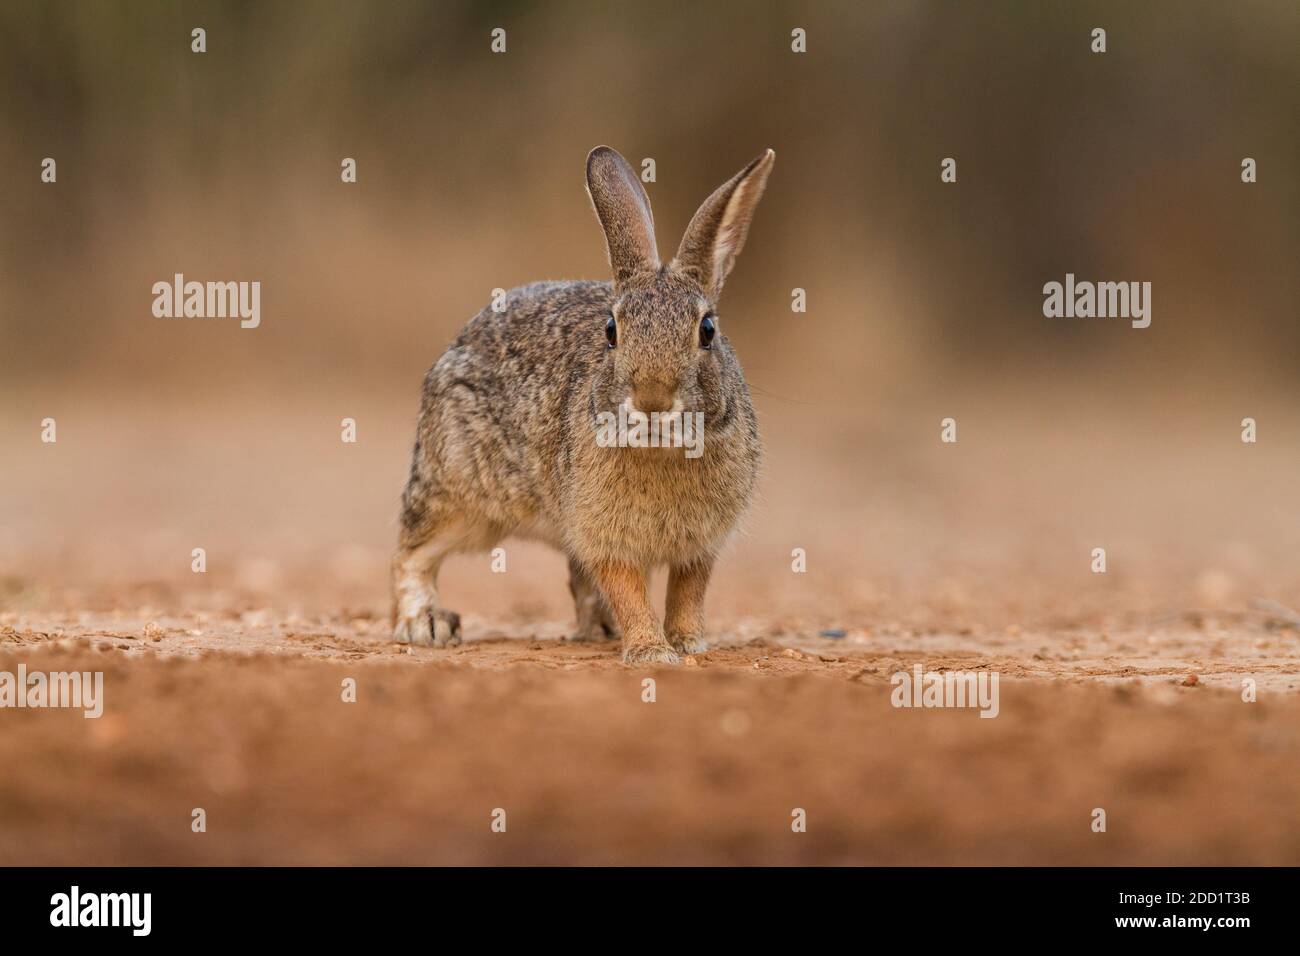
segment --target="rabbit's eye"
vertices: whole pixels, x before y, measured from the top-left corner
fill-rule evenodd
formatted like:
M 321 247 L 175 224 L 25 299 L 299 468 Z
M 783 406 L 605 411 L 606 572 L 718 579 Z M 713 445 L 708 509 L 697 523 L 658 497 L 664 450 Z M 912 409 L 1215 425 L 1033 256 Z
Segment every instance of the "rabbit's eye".
M 710 314 L 703 317 L 700 324 L 699 332 L 700 346 L 705 349 L 710 349 L 716 333 L 716 324 L 714 320 L 714 316 Z
M 612 349 L 616 347 L 617 341 L 617 324 L 612 314 L 608 319 L 605 326 L 605 333 L 609 348 Z

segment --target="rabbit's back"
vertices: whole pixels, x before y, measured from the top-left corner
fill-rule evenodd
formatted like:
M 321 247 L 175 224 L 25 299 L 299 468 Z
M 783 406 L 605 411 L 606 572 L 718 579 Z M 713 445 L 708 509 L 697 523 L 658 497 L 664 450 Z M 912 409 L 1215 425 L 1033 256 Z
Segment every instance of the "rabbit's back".
M 425 501 L 430 490 L 506 533 L 537 537 L 558 545 L 562 537 L 554 519 L 559 503 L 559 472 L 566 457 L 566 430 L 571 396 L 588 385 L 592 366 L 601 356 L 604 323 L 612 298 L 611 284 L 594 281 L 545 282 L 534 283 L 506 292 L 499 312 L 489 307 L 476 314 L 425 377 L 408 503 Z

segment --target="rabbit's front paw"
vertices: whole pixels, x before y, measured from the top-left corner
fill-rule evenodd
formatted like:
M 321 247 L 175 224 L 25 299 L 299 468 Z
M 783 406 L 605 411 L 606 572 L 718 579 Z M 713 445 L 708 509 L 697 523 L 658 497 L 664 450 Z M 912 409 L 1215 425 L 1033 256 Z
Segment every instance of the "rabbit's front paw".
M 622 655 L 623 664 L 632 665 L 653 664 L 657 663 L 676 664 L 680 663 L 680 656 L 667 642 L 661 639 L 632 643 L 625 643 Z
M 686 634 L 670 634 L 667 639 L 670 645 L 681 654 L 695 654 L 704 653 L 707 649 L 707 644 L 701 636 Z

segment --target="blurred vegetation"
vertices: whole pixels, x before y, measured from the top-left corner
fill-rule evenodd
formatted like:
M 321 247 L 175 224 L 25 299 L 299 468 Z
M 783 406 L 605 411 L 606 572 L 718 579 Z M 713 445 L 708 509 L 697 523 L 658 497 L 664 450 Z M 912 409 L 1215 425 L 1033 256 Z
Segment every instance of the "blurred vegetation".
M 598 142 L 657 161 L 658 181 L 650 186 L 665 258 L 698 201 L 765 146 L 777 149 L 777 169 L 727 298 L 732 333 L 759 383 L 784 394 L 813 394 L 822 380 L 885 382 L 910 376 L 1060 374 L 1105 367 L 1154 380 L 1201 374 L 1290 377 L 1300 353 L 1300 123 L 1300 3 L 748 2 L 173 2 L 77 3 L 6 0 L 0 7 L 0 374 L 8 380 L 199 378 L 224 387 L 288 372 L 354 382 L 408 381 L 495 288 L 545 277 L 605 276 L 601 242 L 583 195 L 582 160 Z M 149 317 L 149 284 L 180 270 L 198 278 L 262 280 L 264 328 L 251 337 L 230 327 L 160 326 Z M 1068 272 L 1092 279 L 1153 281 L 1154 327 L 1141 334 L 1118 322 L 1044 320 L 1040 287 Z M 360 183 L 343 187 L 337 174 L 342 156 L 358 158 Z M 809 315 L 790 316 L 792 287 L 808 288 Z M 38 182 L 42 157 L 58 159 L 57 187 Z M 939 183 L 939 161 L 957 158 L 958 183 Z M 1259 183 L 1240 183 L 1242 157 L 1259 161 Z M 1092 27 L 1108 29 L 1108 53 L 1089 52 Z M 790 53 L 792 27 L 808 30 L 808 54 Z M 508 53 L 489 53 L 489 32 L 507 29 Z M 207 53 L 190 52 L 190 29 L 207 30 Z

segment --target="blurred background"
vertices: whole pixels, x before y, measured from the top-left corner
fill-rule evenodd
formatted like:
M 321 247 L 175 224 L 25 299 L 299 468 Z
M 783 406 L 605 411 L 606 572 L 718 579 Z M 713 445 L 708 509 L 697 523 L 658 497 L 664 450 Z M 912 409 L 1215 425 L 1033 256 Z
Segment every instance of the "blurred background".
M 1300 592 L 1296 475 L 1300 472 L 1300 195 L 1300 7 L 1290 0 L 1228 3 L 433 3 L 268 2 L 83 4 L 5 1 L 0 22 L 0 606 L 53 613 L 124 604 L 386 608 L 387 566 L 424 371 L 493 290 L 543 278 L 607 277 L 602 240 L 584 192 L 583 159 L 599 143 L 657 163 L 650 194 L 665 258 L 700 200 L 766 146 L 777 151 L 776 170 L 720 309 L 755 394 L 769 450 L 761 500 L 709 598 L 721 615 L 799 613 L 833 621 L 968 615 L 987 622 L 1085 608 L 1235 605 L 1260 592 L 1293 602 Z M 462 611 L 506 609 L 523 617 L 568 614 L 561 559 L 523 547 L 510 575 L 492 576 L 477 558 L 449 566 L 444 593 Z M 261 325 L 153 318 L 151 285 L 180 271 L 190 280 L 261 281 Z M 1042 286 L 1070 272 L 1082 279 L 1152 282 L 1152 324 L 1042 317 Z M 1090 548 L 1108 547 L 1110 574 L 1089 574 Z M 190 574 L 191 548 L 208 549 L 208 576 Z M 808 575 L 789 573 L 793 547 L 809 550 Z M 957 419 L 958 444 L 939 444 L 940 419 Z M 358 444 L 339 442 L 342 418 L 357 419 Z M 1239 440 L 1245 416 L 1258 419 L 1259 444 Z M 57 185 L 39 181 L 42 158 L 57 159 Z M 957 183 L 940 183 L 942 158 L 957 159 Z M 356 158 L 358 183 L 340 182 L 342 158 Z M 1242 158 L 1258 161 L 1258 183 L 1241 183 Z M 807 289 L 807 313 L 790 312 L 792 288 Z M 57 420 L 58 444 L 39 441 L 45 417 Z M 507 30 L 507 53 L 489 52 L 493 28 Z M 207 53 L 190 52 L 192 28 L 207 30 Z M 1107 53 L 1090 52 L 1092 28 L 1107 30 Z M 807 30 L 807 54 L 790 52 L 793 28 Z

